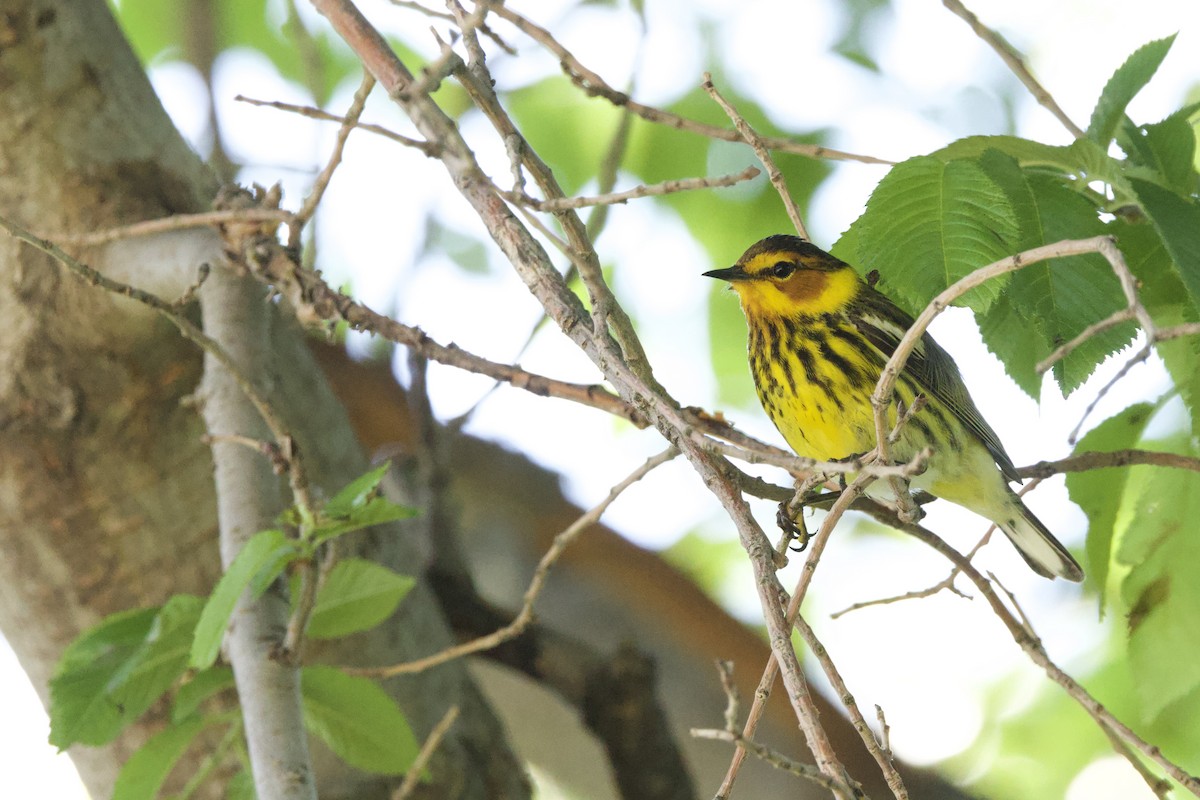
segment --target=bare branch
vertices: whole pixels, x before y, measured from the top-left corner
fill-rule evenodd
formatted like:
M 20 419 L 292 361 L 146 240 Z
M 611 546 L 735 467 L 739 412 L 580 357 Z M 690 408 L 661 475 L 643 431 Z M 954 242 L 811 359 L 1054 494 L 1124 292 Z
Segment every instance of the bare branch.
M 1125 260 L 1110 236 L 1103 236 L 1082 240 L 1067 240 L 1031 249 L 992 263 L 978 269 L 957 281 L 930 301 L 901 340 L 882 371 L 871 399 L 875 412 L 876 438 L 882 450 L 887 440 L 887 415 L 896 382 L 913 349 L 924 334 L 932 320 L 954 301 L 972 289 L 993 278 L 1051 258 L 1095 252 L 1101 253 L 1120 275 Z
M 631 199 L 705 189 L 727 187 L 754 178 L 761 172 L 756 167 L 749 167 L 741 172 L 710 178 L 695 178 L 681 179 L 650 185 L 640 185 L 628 190 L 588 197 L 575 197 L 550 200 L 539 200 L 514 191 L 501 192 L 501 195 L 514 204 L 523 205 L 538 211 L 548 212 L 604 205 L 622 204 Z
M 565 382 L 526 371 L 517 366 L 492 361 L 466 351 L 454 344 L 444 345 L 432 339 L 419 328 L 406 325 L 377 312 L 328 285 L 318 271 L 303 268 L 275 241 L 265 238 L 244 249 L 243 256 L 251 273 L 274 286 L 288 301 L 303 323 L 343 321 L 353 330 L 367 331 L 414 351 L 435 362 L 484 375 L 537 395 L 558 397 L 599 409 L 623 418 L 640 428 L 646 427 L 648 423 L 644 415 L 600 385 Z
M 341 162 L 349 134 L 356 126 L 365 106 L 368 97 L 375 84 L 374 77 L 365 72 L 360 86 L 355 92 L 351 105 L 341 123 L 331 155 L 326 165 L 318 175 L 308 195 L 295 215 L 296 225 L 291 225 L 289 244 L 294 247 L 298 246 L 301 228 L 311 219 L 326 190 L 335 170 Z
M 539 242 L 520 224 L 490 184 L 453 122 L 425 95 L 414 96 L 403 91 L 413 83 L 413 76 L 380 35 L 348 0 L 311 0 L 405 112 L 424 136 L 443 145 L 442 161 L 458 189 L 480 217 L 523 281 L 561 330 L 591 359 L 623 398 L 648 415 L 656 428 L 682 451 L 734 521 L 741 543 L 750 557 L 760 601 L 775 657 L 781 662 L 785 689 L 823 773 L 845 787 L 850 784 L 845 768 L 838 761 L 816 717 L 812 700 L 791 641 L 781 602 L 782 592 L 774 573 L 771 544 L 751 514 L 728 463 L 706 451 L 682 433 L 689 426 L 679 407 L 654 379 L 638 343 L 618 304 L 596 315 L 609 314 L 616 341 L 605 326 L 597 326 L 549 260 Z M 471 70 L 484 71 L 481 63 L 468 64 L 471 89 L 487 104 L 482 106 L 503 138 L 516 131 L 507 115 L 493 107 L 491 85 L 475 78 Z M 561 219 L 572 247 L 581 250 L 590 268 L 594 254 L 582 225 L 567 211 Z M 545 166 L 527 148 L 525 159 L 546 198 L 561 196 L 561 191 Z M 596 291 L 604 291 L 602 275 L 597 281 L 581 271 L 596 304 Z
M 1076 139 L 1086 138 L 1086 133 L 1069 118 L 1053 98 L 1034 77 L 1025 64 L 1020 54 L 997 32 L 987 27 L 969 10 L 958 0 L 943 0 L 944 6 L 965 21 L 979 37 L 985 41 L 995 51 L 1030 92 L 1037 102 L 1053 114 Z
M 1035 369 L 1038 375 L 1044 374 L 1048 370 L 1056 363 L 1064 358 L 1093 336 L 1124 323 L 1135 319 L 1135 311 L 1129 307 L 1118 311 L 1103 320 L 1088 325 L 1084 330 L 1067 342 L 1059 346 L 1045 358 L 1037 363 Z
M 1080 453 L 1055 461 L 1043 461 L 1017 470 L 1023 478 L 1045 478 L 1058 473 L 1069 473 L 1137 465 L 1148 465 L 1189 470 L 1200 472 L 1200 459 L 1171 453 L 1136 449 L 1117 450 L 1119 451 L 1102 452 L 1092 451 Z
M 819 530 L 811 539 L 808 550 L 808 557 L 789 602 L 784 619 L 789 628 L 793 627 L 818 562 L 833 529 L 844 513 L 876 477 L 869 474 L 860 474 L 837 498 L 826 515 Z M 775 655 L 778 651 L 773 648 L 773 657 L 768 661 L 754 697 L 742 734 L 747 740 L 752 737 L 765 710 L 765 700 L 770 695 L 779 672 L 779 664 Z M 729 768 L 716 796 L 719 799 L 729 797 L 745 756 L 745 750 L 738 748 L 735 752 Z M 809 745 L 821 764 L 822 754 L 815 749 L 810 738 Z M 822 770 L 829 776 L 829 770 Z
M 1169 776 L 1200 798 L 1200 779 L 1189 774 L 1162 754 L 1159 748 L 1145 741 L 1117 718 L 1082 686 L 1050 659 L 1041 643 L 1013 614 L 998 596 L 989 581 L 976 570 L 969 560 L 935 534 L 916 524 L 903 522 L 881 505 L 875 504 L 870 513 L 885 524 L 910 534 L 946 557 L 973 583 L 1016 642 L 1035 664 L 1042 668 L 1053 681 L 1061 686 L 1102 728 L 1106 728 L 1136 751 L 1164 769 Z M 1136 761 L 1137 756 L 1126 751 L 1120 753 Z
M 875 737 L 827 650 L 803 617 L 797 613 L 794 623 L 797 630 L 806 643 L 828 678 L 839 700 L 848 713 L 855 729 L 880 768 L 894 796 L 899 800 L 906 800 L 909 796 L 902 779 L 893 762 L 890 753 L 883 748 Z
M 589 527 L 596 523 L 614 500 L 628 488 L 655 468 L 675 458 L 679 453 L 674 447 L 649 459 L 611 489 L 607 497 L 555 537 L 550 547 L 540 560 L 524 596 L 521 609 L 510 623 L 490 634 L 448 648 L 425 658 L 385 667 L 363 668 L 342 668 L 348 673 L 370 677 L 383 678 L 420 672 L 464 656 L 491 649 L 522 634 L 533 621 L 533 606 L 541 592 L 551 569 L 571 542 Z
M 460 710 L 458 705 L 452 705 L 430 733 L 413 762 L 405 774 L 403 780 L 391 796 L 391 800 L 407 800 L 416 789 L 422 775 L 436 750 L 459 716 Z
M 725 730 L 692 728 L 689 734 L 694 737 L 729 742 L 736 745 L 739 752 L 750 752 L 758 758 L 776 768 L 801 778 L 812 781 L 831 792 L 840 791 L 844 793 L 853 791 L 852 787 L 842 785 L 825 776 L 817 767 L 796 761 L 761 744 L 747 738 L 741 732 Z
M 690 132 L 714 139 L 733 142 L 743 142 L 739 132 L 693 120 L 637 102 L 624 93 L 613 88 L 598 75 L 582 65 L 575 56 L 558 42 L 549 31 L 514 11 L 506 4 L 491 5 L 491 12 L 502 17 L 543 46 L 558 58 L 565 74 L 587 94 L 601 97 L 618 107 L 626 109 L 647 121 Z M 821 146 L 797 142 L 779 137 L 763 137 L 762 142 L 770 150 L 819 159 L 855 161 L 868 164 L 891 165 L 895 162 L 870 156 L 855 154 Z
M 275 208 L 255 208 L 251 209 L 219 210 L 190 214 L 180 214 L 169 217 L 143 221 L 115 228 L 81 234 L 73 233 L 59 233 L 49 234 L 44 238 L 72 245 L 89 246 L 106 244 L 118 240 L 152 235 L 167 232 L 232 223 L 273 222 L 294 225 L 294 215 L 287 210 Z
M 278 101 L 268 101 L 251 98 L 238 94 L 234 100 L 262 107 L 268 107 L 315 119 L 346 124 L 347 118 L 313 107 L 286 103 Z M 372 123 L 354 122 L 353 127 L 387 138 L 405 146 L 420 150 L 428 157 L 438 157 L 438 148 L 436 144 L 406 137 L 382 126 Z
M 733 123 L 739 135 L 753 150 L 766 169 L 770 181 L 780 196 L 790 219 L 798 235 L 806 241 L 810 239 L 802 218 L 787 186 L 786 180 L 776 164 L 763 140 L 731 103 L 725 99 L 715 87 L 711 74 L 705 72 L 702 87 L 723 110 Z

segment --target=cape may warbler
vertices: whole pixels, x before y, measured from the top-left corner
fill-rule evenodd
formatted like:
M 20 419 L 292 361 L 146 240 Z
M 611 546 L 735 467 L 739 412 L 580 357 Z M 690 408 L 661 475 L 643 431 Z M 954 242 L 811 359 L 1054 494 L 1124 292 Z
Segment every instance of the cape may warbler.
M 877 445 L 871 396 L 885 363 L 914 319 L 861 279 L 849 265 L 794 235 L 774 235 L 754 244 L 732 267 L 710 271 L 704 275 L 728 281 L 738 294 L 748 323 L 750 365 L 762 407 L 798 455 L 828 462 L 865 453 Z M 1037 574 L 1080 581 L 1083 569 L 1008 486 L 1021 479 L 995 433 L 976 408 L 952 359 L 927 333 L 916 346 L 896 384 L 895 395 L 909 409 L 920 396 L 924 402 L 906 422 L 890 452 L 894 461 L 907 462 L 928 445 L 933 451 L 925 471 L 911 480 L 911 486 L 970 509 L 998 524 Z

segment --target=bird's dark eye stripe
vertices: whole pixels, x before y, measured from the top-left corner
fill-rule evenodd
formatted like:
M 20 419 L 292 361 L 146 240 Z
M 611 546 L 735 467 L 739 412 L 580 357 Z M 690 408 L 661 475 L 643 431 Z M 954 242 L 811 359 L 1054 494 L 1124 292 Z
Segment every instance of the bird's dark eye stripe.
M 769 269 L 769 273 L 773 276 L 780 279 L 784 279 L 790 276 L 796 270 L 796 264 L 785 261 L 778 262 Z

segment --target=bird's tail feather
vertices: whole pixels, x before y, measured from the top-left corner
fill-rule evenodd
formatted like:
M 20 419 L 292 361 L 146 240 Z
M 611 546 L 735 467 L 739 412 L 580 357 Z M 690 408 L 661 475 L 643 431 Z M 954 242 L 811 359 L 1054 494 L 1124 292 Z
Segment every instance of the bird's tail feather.
M 1049 578 L 1060 577 L 1076 582 L 1082 581 L 1084 574 L 1083 569 L 1067 550 L 1032 513 L 1014 493 L 1012 499 L 1014 503 L 1010 504 L 1011 516 L 997 523 L 1033 570 L 1039 574 Z

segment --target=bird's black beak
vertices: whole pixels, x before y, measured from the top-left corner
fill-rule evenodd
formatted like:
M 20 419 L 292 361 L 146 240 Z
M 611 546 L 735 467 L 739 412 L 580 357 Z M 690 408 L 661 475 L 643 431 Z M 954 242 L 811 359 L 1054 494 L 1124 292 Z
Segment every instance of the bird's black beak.
M 736 265 L 728 268 L 706 271 L 703 276 L 714 278 L 730 282 L 746 280 L 750 277 L 740 265 Z

